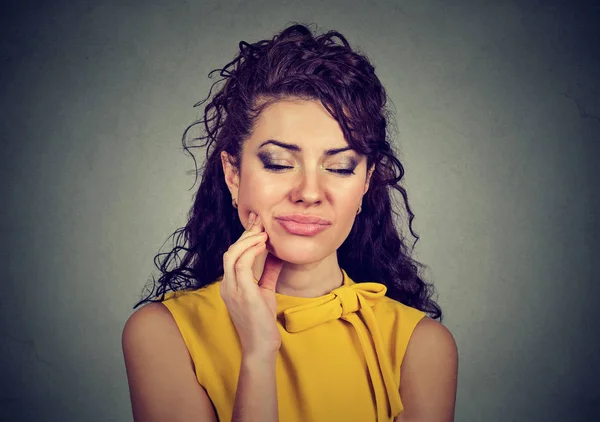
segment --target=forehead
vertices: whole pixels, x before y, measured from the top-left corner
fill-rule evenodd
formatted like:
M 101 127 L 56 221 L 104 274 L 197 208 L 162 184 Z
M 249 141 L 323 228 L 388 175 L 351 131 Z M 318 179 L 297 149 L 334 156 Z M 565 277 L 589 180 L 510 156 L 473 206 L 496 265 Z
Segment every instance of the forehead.
M 248 141 L 258 142 L 268 139 L 275 139 L 296 144 L 304 148 L 316 147 L 340 147 L 348 144 L 338 123 L 319 101 L 293 100 L 284 100 L 272 104 L 264 109 L 257 119 L 252 135 Z

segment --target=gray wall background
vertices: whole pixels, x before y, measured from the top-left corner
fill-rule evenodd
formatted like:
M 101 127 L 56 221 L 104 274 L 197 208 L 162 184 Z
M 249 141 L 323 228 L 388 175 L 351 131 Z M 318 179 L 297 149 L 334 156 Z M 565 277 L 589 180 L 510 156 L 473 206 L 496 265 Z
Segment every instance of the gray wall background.
M 415 248 L 418 259 L 429 266 L 426 276 L 436 283 L 446 324 L 454 334 L 461 353 L 456 421 L 583 421 L 600 420 L 600 329 L 595 312 L 599 289 L 598 192 L 600 147 L 599 54 L 598 6 L 558 1 L 303 1 L 146 1 L 12 2 L 3 6 L 1 28 L 1 115 L 2 215 L 0 323 L 0 421 L 132 421 L 120 340 L 121 330 L 153 269 L 153 258 L 169 235 L 183 223 L 192 199 L 193 161 L 181 151 L 180 135 L 200 112 L 191 106 L 209 92 L 208 72 L 232 60 L 240 40 L 253 41 L 270 37 L 292 20 L 317 24 L 320 30 L 337 29 L 372 59 L 395 107 L 399 131 L 398 142 L 407 173 L 405 181 L 421 239 Z

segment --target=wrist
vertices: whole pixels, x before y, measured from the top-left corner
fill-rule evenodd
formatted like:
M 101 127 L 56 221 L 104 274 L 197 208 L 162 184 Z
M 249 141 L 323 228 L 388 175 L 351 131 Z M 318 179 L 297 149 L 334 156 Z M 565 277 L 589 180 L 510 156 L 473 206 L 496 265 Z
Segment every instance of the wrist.
M 255 367 L 274 367 L 276 363 L 278 352 L 270 352 L 268 353 L 248 353 L 242 355 L 242 365 L 250 368 Z

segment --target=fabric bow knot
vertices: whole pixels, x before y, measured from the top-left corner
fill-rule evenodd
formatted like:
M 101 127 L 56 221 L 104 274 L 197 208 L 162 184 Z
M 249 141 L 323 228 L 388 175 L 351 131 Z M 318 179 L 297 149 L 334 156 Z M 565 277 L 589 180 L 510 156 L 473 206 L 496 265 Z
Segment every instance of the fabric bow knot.
M 284 311 L 285 325 L 285 330 L 291 333 L 299 332 L 329 321 L 335 320 L 340 318 L 345 319 L 347 315 L 355 313 L 365 306 L 374 306 L 380 298 L 384 297 L 387 290 L 385 285 L 378 283 L 364 282 L 351 285 L 344 285 L 333 290 L 328 294 L 317 300 L 301 305 L 290 308 Z
M 316 300 L 284 310 L 285 330 L 290 333 L 295 333 L 303 331 L 324 323 L 338 319 L 346 320 L 354 327 L 359 339 L 366 359 L 369 375 L 374 388 L 378 421 L 388 420 L 401 412 L 403 408 L 399 393 L 399 388 L 390 365 L 381 333 L 372 307 L 386 294 L 387 287 L 381 283 L 367 282 L 362 282 L 350 285 L 344 285 L 333 290 L 328 294 Z M 357 314 L 361 315 L 362 319 Z

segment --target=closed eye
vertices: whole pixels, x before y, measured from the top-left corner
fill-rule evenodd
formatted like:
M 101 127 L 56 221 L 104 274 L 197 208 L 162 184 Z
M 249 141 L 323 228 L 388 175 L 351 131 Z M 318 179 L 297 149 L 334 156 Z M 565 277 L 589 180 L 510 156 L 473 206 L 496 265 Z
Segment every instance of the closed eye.
M 293 168 L 294 167 L 289 166 L 285 166 L 272 164 L 270 165 L 264 165 L 264 168 L 267 169 L 277 172 L 280 171 Z M 355 174 L 353 170 L 351 169 L 327 169 L 328 171 L 339 174 L 346 175 Z
M 340 174 L 346 175 L 355 174 L 353 170 L 347 169 L 328 169 L 328 171 L 329 171 Z
M 267 169 L 275 171 L 280 171 L 285 169 L 289 169 L 294 168 L 290 166 L 274 165 L 264 165 L 264 168 Z

